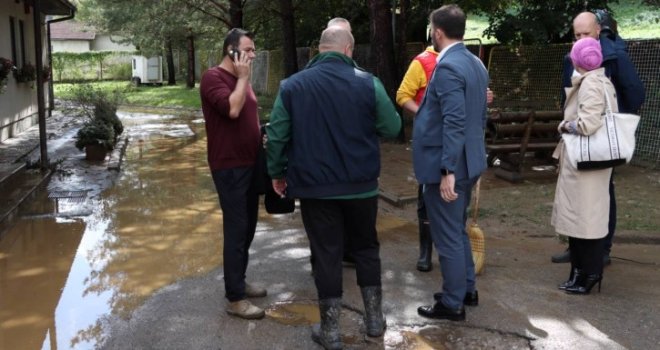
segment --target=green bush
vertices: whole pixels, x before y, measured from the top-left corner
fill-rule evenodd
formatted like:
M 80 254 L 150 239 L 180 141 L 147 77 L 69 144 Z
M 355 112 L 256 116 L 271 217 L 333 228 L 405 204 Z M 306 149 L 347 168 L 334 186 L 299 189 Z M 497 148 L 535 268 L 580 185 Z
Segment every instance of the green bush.
M 107 70 L 108 78 L 115 80 L 123 80 L 130 81 L 132 74 L 132 68 L 130 63 L 118 63 L 116 64 L 108 65 Z
M 113 150 L 116 143 L 116 135 L 112 126 L 99 119 L 87 122 L 79 129 L 76 137 L 75 145 L 79 150 L 83 150 L 88 145 L 98 144 L 103 146 L 108 150 Z
M 123 125 L 116 113 L 117 111 L 117 104 L 110 101 L 104 100 L 96 101 L 94 108 L 94 115 L 96 120 L 100 120 L 109 125 L 113 128 L 115 135 L 120 135 L 123 131 Z
M 123 124 L 116 114 L 118 105 L 122 99 L 121 93 L 118 91 L 109 92 L 95 88 L 88 84 L 82 84 L 73 87 L 71 92 L 73 97 L 72 100 L 79 105 L 79 114 L 87 119 L 82 127 L 77 133 L 75 146 L 81 150 L 86 146 L 92 144 L 99 144 L 104 146 L 108 150 L 112 150 L 117 142 L 117 138 L 123 131 Z

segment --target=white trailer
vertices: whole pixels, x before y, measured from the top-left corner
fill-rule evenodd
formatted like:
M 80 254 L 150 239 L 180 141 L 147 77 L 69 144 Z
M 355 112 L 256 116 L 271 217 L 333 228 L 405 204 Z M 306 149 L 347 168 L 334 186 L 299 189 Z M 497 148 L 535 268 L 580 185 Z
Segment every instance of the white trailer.
M 148 58 L 143 56 L 132 56 L 132 77 L 131 81 L 137 86 L 141 84 L 155 84 L 162 85 L 163 81 L 162 56 L 156 56 Z

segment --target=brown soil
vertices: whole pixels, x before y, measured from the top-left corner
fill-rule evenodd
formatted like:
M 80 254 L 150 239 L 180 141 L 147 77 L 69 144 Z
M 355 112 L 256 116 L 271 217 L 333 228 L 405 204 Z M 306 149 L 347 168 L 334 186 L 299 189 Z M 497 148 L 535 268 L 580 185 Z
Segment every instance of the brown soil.
M 504 237 L 552 237 L 556 235 L 550 223 L 556 181 L 556 177 L 551 171 L 533 179 L 514 184 L 495 177 L 492 167 L 482 176 L 478 224 L 486 234 Z M 660 244 L 660 171 L 636 166 L 625 166 L 615 169 L 615 180 L 618 218 L 615 242 L 622 243 L 651 243 Z M 393 205 L 385 201 L 380 202 L 380 211 L 413 222 L 417 222 L 416 201 L 409 196 L 414 192 L 408 191 L 409 200 L 403 205 Z

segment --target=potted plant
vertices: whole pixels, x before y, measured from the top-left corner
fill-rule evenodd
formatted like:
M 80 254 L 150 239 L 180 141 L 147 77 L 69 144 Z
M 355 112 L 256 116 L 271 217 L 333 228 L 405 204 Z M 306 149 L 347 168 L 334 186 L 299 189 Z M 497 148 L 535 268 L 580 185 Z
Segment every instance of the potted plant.
M 0 57 L 0 94 L 4 92 L 6 88 L 8 80 L 9 75 L 15 68 L 12 61 L 6 58 L 2 57 Z
M 122 123 L 116 114 L 118 105 L 121 98 L 119 94 L 109 94 L 94 88 L 89 85 L 82 85 L 75 88 L 74 93 L 74 98 L 81 108 L 77 112 L 87 119 L 77 134 L 75 146 L 81 150 L 85 149 L 87 160 L 104 160 L 107 153 L 114 148 L 118 137 L 123 131 L 123 127 Z
M 104 160 L 108 152 L 115 148 L 116 140 L 116 136 L 112 126 L 99 119 L 97 119 L 86 122 L 77 132 L 75 146 L 80 150 L 85 150 L 86 154 L 86 159 L 92 161 L 100 161 Z

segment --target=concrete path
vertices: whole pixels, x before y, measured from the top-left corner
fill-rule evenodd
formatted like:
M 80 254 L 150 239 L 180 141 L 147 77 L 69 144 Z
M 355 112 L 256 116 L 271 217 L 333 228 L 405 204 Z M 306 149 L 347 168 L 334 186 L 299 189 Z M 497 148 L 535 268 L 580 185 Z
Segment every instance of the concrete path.
M 419 317 L 416 312 L 417 306 L 432 303 L 432 294 L 440 289 L 441 278 L 436 259 L 432 273 L 421 273 L 414 269 L 417 250 L 417 226 L 413 215 L 396 215 L 397 209 L 382 201 L 378 224 L 383 269 L 384 307 L 389 327 L 384 337 L 373 339 L 365 336 L 361 319 L 362 303 L 353 268 L 344 268 L 344 311 L 342 315 L 342 332 L 347 349 L 656 349 L 660 343 L 660 275 L 658 271 L 660 252 L 656 232 L 635 233 L 630 231 L 622 232 L 623 243 L 617 244 L 613 264 L 606 269 L 601 292 L 586 296 L 568 295 L 556 289 L 556 285 L 567 277 L 568 265 L 550 263 L 548 256 L 565 248 L 549 233 L 548 227 L 539 227 L 540 233 L 513 229 L 507 215 L 495 216 L 481 224 L 487 233 L 487 256 L 485 272 L 477 280 L 481 305 L 469 308 L 466 322 L 435 321 Z M 253 301 L 269 310 L 264 320 L 248 321 L 230 317 L 225 312 L 222 267 L 200 277 L 180 281 L 161 290 L 148 300 L 127 319 L 112 315 L 100 321 L 106 331 L 101 349 L 319 349 L 310 339 L 309 324 L 319 319 L 315 308 L 316 292 L 310 272 L 308 244 L 298 210 L 292 215 L 271 216 L 262 211 L 257 234 L 252 247 L 247 279 L 268 288 L 269 296 Z M 383 173 L 380 184 L 387 200 L 403 204 L 414 201 L 416 186 L 410 169 L 409 150 L 405 145 L 384 144 L 383 149 Z M 3 151 L 3 161 L 12 161 L 10 155 Z M 486 186 L 492 181 L 486 173 Z

